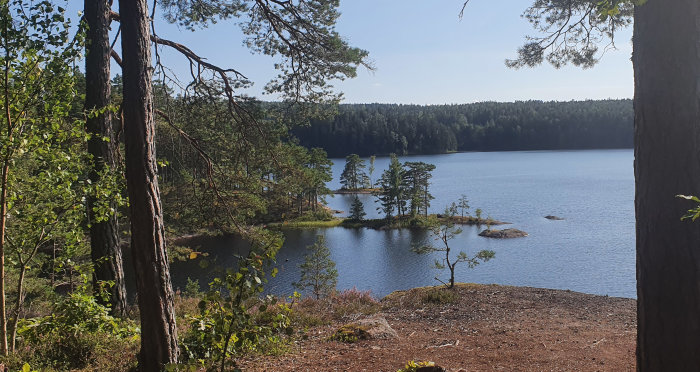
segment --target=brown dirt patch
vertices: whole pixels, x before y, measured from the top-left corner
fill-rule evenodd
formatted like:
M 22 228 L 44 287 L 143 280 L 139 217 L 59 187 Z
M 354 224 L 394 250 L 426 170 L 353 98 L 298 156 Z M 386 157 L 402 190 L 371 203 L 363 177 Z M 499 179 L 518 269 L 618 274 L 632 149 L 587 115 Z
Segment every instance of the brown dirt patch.
M 239 362 L 246 371 L 397 371 L 409 361 L 432 361 L 453 372 L 462 368 L 468 371 L 635 371 L 636 300 L 589 295 L 567 291 L 507 286 L 463 284 L 455 288 L 456 296 L 444 296 L 444 303 L 430 303 L 422 300 L 427 292 L 436 289 L 424 288 L 396 292 L 383 299 L 381 313 L 398 333 L 400 339 L 360 341 L 350 344 L 327 340 L 343 322 L 311 328 L 307 333 L 308 339 L 297 342 L 290 353 L 279 356 L 255 356 Z

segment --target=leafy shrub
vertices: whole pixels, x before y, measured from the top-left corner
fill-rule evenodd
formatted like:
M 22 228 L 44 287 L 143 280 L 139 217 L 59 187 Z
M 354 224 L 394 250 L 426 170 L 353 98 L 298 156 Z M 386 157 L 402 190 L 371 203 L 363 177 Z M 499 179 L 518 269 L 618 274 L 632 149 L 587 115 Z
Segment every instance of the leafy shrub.
M 397 372 L 414 372 L 423 367 L 434 367 L 435 363 L 434 362 L 424 361 L 421 362 L 409 361 L 405 366 L 404 368 L 397 370 Z
M 282 242 L 279 235 L 263 231 L 251 230 L 248 237 L 253 244 L 247 256 L 238 256 L 239 271 L 229 269 L 220 277 L 213 280 L 210 284 L 210 288 L 198 305 L 199 315 L 189 316 L 190 326 L 185 333 L 181 343 L 183 360 L 203 364 L 210 364 L 214 362 L 221 365 L 222 371 L 229 362 L 235 367 L 235 362 L 231 363 L 231 358 L 244 352 L 257 351 L 266 351 L 282 343 L 284 336 L 289 333 L 289 310 L 286 304 L 277 304 L 277 300 L 269 296 L 263 300 L 257 300 L 266 282 L 264 268 L 273 259 Z M 277 270 L 273 268 L 272 275 L 276 274 Z
M 138 342 L 138 333 L 136 328 L 125 321 L 112 317 L 109 313 L 109 309 L 97 303 L 94 297 L 85 294 L 75 293 L 55 301 L 52 314 L 44 317 L 23 320 L 20 324 L 18 331 L 21 344 L 30 348 L 32 352 L 32 365 L 36 365 L 60 369 L 74 369 L 92 366 L 100 360 L 110 360 L 110 354 L 114 354 L 114 350 L 127 350 Z M 115 360 L 106 364 L 117 363 L 114 369 L 125 368 L 123 362 L 129 363 L 128 357 L 126 360 Z M 114 370 L 106 366 L 101 370 Z
M 295 219 L 297 221 L 328 221 L 333 219 L 333 214 L 328 210 L 324 208 L 320 208 L 315 211 L 308 211 L 303 214 Z
M 257 313 L 246 306 L 240 305 L 234 308 L 230 308 L 224 303 L 217 301 L 211 301 L 212 296 L 207 296 L 208 300 L 200 301 L 200 314 L 196 316 L 190 316 L 190 327 L 183 339 L 182 343 L 183 355 L 186 360 L 205 363 L 209 360 L 215 361 L 229 358 L 233 356 L 252 351 L 270 352 L 279 349 L 280 345 L 284 344 L 284 338 L 293 333 L 289 316 L 292 310 L 286 303 L 279 304 L 275 298 L 269 298 L 257 307 Z

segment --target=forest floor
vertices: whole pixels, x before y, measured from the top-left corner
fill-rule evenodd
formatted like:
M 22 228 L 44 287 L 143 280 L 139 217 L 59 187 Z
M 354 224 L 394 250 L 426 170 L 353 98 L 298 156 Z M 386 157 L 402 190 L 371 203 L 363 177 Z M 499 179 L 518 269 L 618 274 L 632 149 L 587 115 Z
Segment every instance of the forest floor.
M 392 293 L 374 306 L 374 315 L 348 313 L 339 318 L 308 328 L 306 339 L 296 342 L 289 352 L 274 356 L 251 356 L 239 362 L 245 371 L 397 371 L 410 361 L 431 361 L 450 371 L 635 371 L 636 319 L 636 300 L 590 295 L 567 291 L 492 285 L 460 284 L 453 292 L 443 289 L 420 288 Z M 399 339 L 373 339 L 347 343 L 328 340 L 340 326 L 367 316 L 383 316 L 399 335 Z

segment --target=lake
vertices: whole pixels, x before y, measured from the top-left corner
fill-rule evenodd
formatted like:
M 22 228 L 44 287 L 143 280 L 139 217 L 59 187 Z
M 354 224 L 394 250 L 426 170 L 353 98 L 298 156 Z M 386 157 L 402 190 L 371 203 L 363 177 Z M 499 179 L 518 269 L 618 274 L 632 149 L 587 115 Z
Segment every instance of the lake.
M 495 228 L 513 227 L 527 232 L 529 237 L 503 240 L 478 237 L 479 228 L 469 226 L 449 244 L 455 253 L 462 249 L 470 255 L 483 248 L 495 251 L 495 258 L 472 269 L 457 265 L 456 281 L 564 289 L 595 294 L 636 298 L 633 150 L 586 150 L 468 153 L 400 157 L 401 161 L 422 161 L 436 165 L 430 190 L 434 197 L 430 211 L 437 214 L 463 194 L 469 199 L 472 214 L 477 207 L 483 210 L 483 216 L 513 223 Z M 293 292 L 292 282 L 299 280 L 299 264 L 303 262 L 306 246 L 314 242 L 316 235 L 324 235 L 338 269 L 338 288 L 369 290 L 378 298 L 396 290 L 438 284 L 435 277 L 447 280 L 450 271 L 432 269 L 432 264 L 441 254 L 419 255 L 411 252 L 411 247 L 433 240 L 430 233 L 424 231 L 329 228 L 285 231 L 286 240 L 277 257 L 278 276 L 269 281 L 266 291 L 284 296 Z M 190 265 L 175 264 L 173 270 L 174 286 L 183 287 L 187 275 L 199 278 L 204 285 L 210 278 L 210 271 L 193 269 Z M 212 255 L 225 265 L 233 261 L 228 254 L 237 243 L 230 240 L 219 240 L 209 246 Z M 326 200 L 332 209 L 348 211 L 353 195 L 337 195 Z M 359 195 L 369 218 L 379 217 L 372 195 Z M 344 166 L 344 159 L 333 159 L 334 180 L 328 185 L 332 189 L 340 188 L 338 178 Z M 376 181 L 389 162 L 388 157 L 377 157 L 372 179 Z M 560 221 L 544 219 L 548 214 L 565 218 Z

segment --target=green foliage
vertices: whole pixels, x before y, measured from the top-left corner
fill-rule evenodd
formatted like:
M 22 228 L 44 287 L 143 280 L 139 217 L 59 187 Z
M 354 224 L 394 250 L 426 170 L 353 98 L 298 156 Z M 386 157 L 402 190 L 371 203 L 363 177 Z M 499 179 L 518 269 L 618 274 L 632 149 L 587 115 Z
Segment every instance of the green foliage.
M 330 257 L 330 251 L 326 244 L 324 236 L 318 235 L 315 243 L 307 247 L 307 252 L 304 263 L 300 264 L 301 274 L 300 281 L 293 283 L 293 286 L 303 291 L 309 287 L 316 299 L 327 296 L 335 291 L 338 274 L 335 268 L 335 263 Z
M 450 270 L 450 277 L 448 282 L 443 281 L 436 277 L 435 279 L 444 284 L 448 288 L 453 288 L 455 283 L 455 269 L 458 264 L 464 263 L 470 268 L 474 268 L 482 262 L 486 262 L 495 257 L 495 252 L 488 250 L 482 250 L 470 257 L 466 252 L 460 251 L 454 259 L 451 255 L 452 248 L 449 246 L 449 242 L 462 232 L 462 229 L 456 227 L 453 221 L 454 211 L 447 207 L 444 213 L 442 222 L 432 217 L 431 229 L 434 240 L 441 242 L 438 246 L 427 244 L 413 247 L 411 250 L 418 254 L 430 254 L 436 252 L 444 252 L 444 258 L 436 259 L 433 266 L 437 269 L 441 270 L 447 268 Z
M 287 127 L 270 112 L 264 110 L 257 102 L 245 102 L 246 110 L 255 117 L 257 128 L 250 128 L 238 118 L 231 118 L 226 102 L 195 97 L 167 97 L 164 91 L 162 99 L 168 102 L 170 122 L 158 121 L 159 160 L 168 164 L 160 166 L 159 172 L 165 218 L 168 227 L 181 233 L 192 233 L 194 229 L 231 230 L 231 225 L 244 225 L 294 219 L 308 213 L 326 213 L 318 206 L 331 191 L 324 185 L 332 178 L 330 161 L 322 149 L 307 149 L 292 143 L 282 142 Z M 181 135 L 180 129 L 193 138 L 197 138 L 196 147 Z
M 384 171 L 379 181 L 380 191 L 376 195 L 381 204 L 381 209 L 385 214 L 387 220 L 391 219 L 392 215 L 395 209 L 399 217 L 403 216 L 406 212 L 406 206 L 410 203 L 410 214 L 413 219 L 419 214 L 428 215 L 428 209 L 430 205 L 430 201 L 434 198 L 429 191 L 430 179 L 432 176 L 431 172 L 435 169 L 434 165 L 421 162 L 407 162 L 402 165 L 395 154 L 390 154 L 391 158 L 389 168 Z
M 391 154 L 389 168 L 383 172 L 379 182 L 381 192 L 376 195 L 381 204 L 381 209 L 384 213 L 387 219 L 390 219 L 395 209 L 400 217 L 406 205 L 404 181 L 404 170 L 400 163 L 396 154 Z
M 24 320 L 20 324 L 19 332 L 21 344 L 32 347 L 34 357 L 38 360 L 37 365 L 60 369 L 68 369 L 83 368 L 94 363 L 99 355 L 114 352 L 113 348 L 128 349 L 130 344 L 136 344 L 139 338 L 137 328 L 129 322 L 112 317 L 109 313 L 109 309 L 97 303 L 94 297 L 79 293 L 74 293 L 55 301 L 51 315 L 43 317 Z
M 351 154 L 346 157 L 346 163 L 340 177 L 340 183 L 343 185 L 341 189 L 356 190 L 369 187 L 369 178 L 364 171 L 365 165 L 365 161 L 356 154 Z
M 389 104 L 344 104 L 339 106 L 338 114 L 328 119 L 311 119 L 310 125 L 293 128 L 292 133 L 299 139 L 299 143 L 307 147 L 323 147 L 331 157 L 341 157 L 353 153 L 365 156 L 376 154 L 431 154 L 458 151 L 488 151 L 521 150 L 624 148 L 632 148 L 633 126 L 632 100 L 599 100 L 595 101 L 548 102 L 536 101 L 514 102 L 510 103 L 484 102 L 471 104 L 426 106 Z
M 349 220 L 355 222 L 359 222 L 363 220 L 366 215 L 363 204 L 355 194 L 352 202 L 350 211 Z
M 413 218 L 419 214 L 428 215 L 428 209 L 430 205 L 430 201 L 434 198 L 429 191 L 430 181 L 432 177 L 431 172 L 435 169 L 435 165 L 422 162 L 406 162 L 404 165 L 404 178 L 403 182 L 406 189 L 405 193 L 410 204 L 410 213 Z
M 127 322 L 109 315 L 109 309 L 99 304 L 93 296 L 76 292 L 61 298 L 55 302 L 51 314 L 45 317 L 29 319 L 22 322 L 19 333 L 25 342 L 38 343 L 45 337 L 52 335 L 66 336 L 87 333 L 103 332 L 121 338 L 135 337 L 137 333 L 136 329 Z
M 244 43 L 251 51 L 275 57 L 277 61 L 275 67 L 279 72 L 279 76 L 268 83 L 265 88 L 268 93 L 282 93 L 284 97 L 296 102 L 303 100 L 309 102 L 334 101 L 340 98 L 333 91 L 330 81 L 354 77 L 358 66 L 369 66 L 366 61 L 367 51 L 352 47 L 335 31 L 335 24 L 340 14 L 337 9 L 339 5 L 339 0 L 324 0 L 309 2 L 295 2 L 281 1 L 267 2 L 251 0 L 230 0 L 222 1 L 204 0 L 195 2 L 176 0 L 163 0 L 159 6 L 166 11 L 166 19 L 192 30 L 199 27 L 205 27 L 220 20 L 235 19 L 247 37 Z
M 404 368 L 397 370 L 397 372 L 414 372 L 423 367 L 434 367 L 435 363 L 434 362 L 426 361 L 417 362 L 413 361 L 409 361 L 404 367 Z
M 188 277 L 187 281 L 185 286 L 184 295 L 188 297 L 195 298 L 201 296 L 202 293 L 199 282 L 197 279 L 192 279 Z
M 361 340 L 369 339 L 369 334 L 366 328 L 362 326 L 355 324 L 348 324 L 341 327 L 332 335 L 331 334 L 330 340 L 335 341 L 346 343 L 354 343 Z
M 308 211 L 303 214 L 295 219 L 294 218 L 294 222 L 307 221 L 329 221 L 333 220 L 333 215 L 327 208 L 321 208 L 315 211 Z
M 697 196 L 677 195 L 676 196 L 676 197 L 692 201 L 696 203 L 697 203 L 695 207 L 688 210 L 687 210 L 686 214 L 681 217 L 681 220 L 691 219 L 693 222 L 698 218 L 700 217 L 700 200 Z
M 12 0 L 0 3 L 0 23 L 2 27 L 3 49 L 0 55 L 0 107 L 4 108 L 0 120 L 0 165 L 2 176 L 0 184 L 0 212 L 7 223 L 0 232 L 9 277 L 16 277 L 17 283 L 11 310 L 5 310 L 9 317 L 10 349 L 14 347 L 14 334 L 19 319 L 24 316 L 25 282 L 39 274 L 37 268 L 46 263 L 47 257 L 40 251 L 51 246 L 58 257 L 53 262 L 71 257 L 84 248 L 83 227 L 85 223 L 85 211 L 83 198 L 89 188 L 84 179 L 86 160 L 84 146 L 87 139 L 82 121 L 75 119 L 75 104 L 78 99 L 79 73 L 72 66 L 80 57 L 84 34 L 79 33 L 71 39 L 69 22 L 65 16 L 65 8 L 50 1 L 30 1 Z
M 373 180 L 373 174 L 375 170 L 375 163 L 376 157 L 377 156 L 373 155 L 371 156 L 370 156 L 368 172 L 369 172 L 368 176 L 370 184 L 370 188 L 372 188 L 374 187 Z
M 528 36 L 525 44 L 518 49 L 518 57 L 513 60 L 507 60 L 506 64 L 510 67 L 518 68 L 526 66 L 531 67 L 541 64 L 545 60 L 557 69 L 569 63 L 586 68 L 594 66 L 607 47 L 603 51 L 599 51 L 599 45 L 604 44 L 614 46 L 614 39 L 617 30 L 624 28 L 631 24 L 635 4 L 642 4 L 644 0 L 621 0 L 575 1 L 564 2 L 549 0 L 535 0 L 531 6 L 526 10 L 523 16 L 541 36 Z
M 481 221 L 481 217 L 483 212 L 480 208 L 477 208 L 475 211 L 475 216 L 477 219 L 477 221 Z
M 465 217 L 465 212 L 467 212 L 467 217 L 468 215 L 468 210 L 470 207 L 469 202 L 466 195 L 462 194 L 458 201 L 456 205 L 456 207 L 460 209 L 461 213 L 461 217 Z
M 274 257 L 282 242 L 280 236 L 266 231 L 252 229 L 248 237 L 252 245 L 251 249 L 247 256 L 238 256 L 239 270 L 227 269 L 223 275 L 210 283 L 210 289 L 199 303 L 199 314 L 190 318 L 190 327 L 185 334 L 181 343 L 182 353 L 186 361 L 217 361 L 222 370 L 231 363 L 230 359 L 245 352 L 256 351 L 282 342 L 284 335 L 289 334 L 289 311 L 284 304 L 277 304 L 275 298 L 269 297 L 258 301 L 258 297 L 262 292 L 266 279 L 264 270 Z M 276 308 L 274 316 L 259 315 Z M 272 269 L 271 275 L 275 276 L 278 270 Z M 259 313 L 257 316 L 253 309 Z

